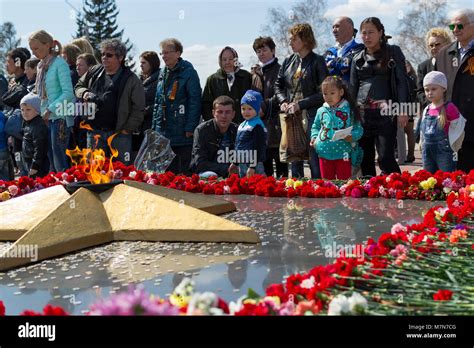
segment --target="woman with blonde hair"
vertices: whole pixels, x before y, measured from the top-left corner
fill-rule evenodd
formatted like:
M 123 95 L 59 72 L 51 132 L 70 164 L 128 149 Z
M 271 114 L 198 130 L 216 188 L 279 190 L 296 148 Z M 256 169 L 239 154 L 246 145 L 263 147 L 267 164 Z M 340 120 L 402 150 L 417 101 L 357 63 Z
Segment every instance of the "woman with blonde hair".
M 91 54 L 95 56 L 95 52 L 94 49 L 91 44 L 87 38 L 83 36 L 83 37 L 78 38 L 71 41 L 71 44 L 75 45 L 80 49 L 81 53 L 87 53 Z
M 73 86 L 78 82 L 79 76 L 76 70 L 76 63 L 77 57 L 81 54 L 81 50 L 80 49 L 77 45 L 73 44 L 67 44 L 62 47 L 62 49 L 61 56 L 65 59 L 69 67 Z
M 56 40 L 47 32 L 43 30 L 39 30 L 30 35 L 29 39 L 29 46 L 33 53 L 40 61 L 38 68 L 35 90 L 41 100 L 41 115 L 48 125 L 49 133 L 49 151 L 48 155 L 51 163 L 51 169 L 57 172 L 65 171 L 68 167 L 68 160 L 65 152 L 69 143 L 70 131 L 74 121 L 72 115 L 68 115 L 68 103 L 73 102 L 74 98 L 73 89 L 69 67 L 65 60 L 60 56 L 62 49 L 60 43 Z

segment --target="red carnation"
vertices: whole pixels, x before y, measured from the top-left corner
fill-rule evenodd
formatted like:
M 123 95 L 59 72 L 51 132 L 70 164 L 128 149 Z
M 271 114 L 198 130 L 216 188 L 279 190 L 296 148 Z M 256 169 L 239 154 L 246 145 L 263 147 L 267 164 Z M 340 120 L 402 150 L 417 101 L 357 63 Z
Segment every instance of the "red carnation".
M 55 307 L 50 304 L 48 304 L 43 308 L 43 312 L 45 316 L 67 316 L 69 315 L 61 306 Z
M 3 302 L 1 300 L 0 303 L 0 316 L 4 316 L 5 314 L 5 307 Z
M 443 290 L 439 289 L 437 293 L 433 294 L 433 299 L 436 301 L 447 301 L 451 300 L 453 293 L 452 291 L 448 290 Z

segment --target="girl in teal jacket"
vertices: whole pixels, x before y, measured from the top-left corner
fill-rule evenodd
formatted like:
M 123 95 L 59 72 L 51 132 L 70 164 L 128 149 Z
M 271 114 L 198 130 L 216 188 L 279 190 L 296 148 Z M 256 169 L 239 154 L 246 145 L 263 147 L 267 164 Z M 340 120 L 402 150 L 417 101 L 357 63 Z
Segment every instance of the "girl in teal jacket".
M 34 55 L 41 60 L 38 66 L 38 70 L 35 88 L 36 93 L 41 98 L 41 115 L 48 124 L 49 134 L 49 142 L 50 146 L 48 154 L 51 165 L 51 170 L 58 172 L 65 171 L 69 166 L 67 158 L 66 151 L 69 142 L 70 130 L 74 123 L 73 116 L 67 112 L 71 109 L 69 104 L 75 101 L 69 67 L 65 60 L 59 56 L 61 49 L 60 45 L 50 34 L 43 30 L 41 30 L 32 34 L 29 38 L 29 45 Z
M 345 180 L 351 177 L 351 159 L 357 142 L 362 136 L 363 132 L 357 107 L 350 95 L 348 89 L 342 79 L 337 76 L 329 76 L 323 82 L 321 86 L 322 91 L 325 102 L 318 110 L 312 127 L 311 136 L 311 146 L 313 146 L 319 157 L 322 178 L 327 179 L 334 179 Z M 345 129 L 352 126 L 351 132 L 345 138 L 333 141 L 333 137 L 336 131 Z

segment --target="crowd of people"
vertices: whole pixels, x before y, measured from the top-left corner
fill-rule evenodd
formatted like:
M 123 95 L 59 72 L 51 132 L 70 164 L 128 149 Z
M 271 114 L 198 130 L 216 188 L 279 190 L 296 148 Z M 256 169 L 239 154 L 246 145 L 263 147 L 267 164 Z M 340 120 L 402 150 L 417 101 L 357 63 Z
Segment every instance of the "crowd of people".
M 203 89 L 194 66 L 182 58 L 183 47 L 179 40 L 172 38 L 160 42 L 160 52 L 146 51 L 140 55 L 140 76 L 136 75 L 126 64 L 127 48 L 119 39 L 104 40 L 96 51 L 84 36 L 63 46 L 43 29 L 33 33 L 28 38 L 29 49 L 20 46 L 8 52 L 6 62 L 7 78 L 0 74 L 0 180 L 11 180 L 16 175 L 42 176 L 51 171 L 64 171 L 72 164 L 65 151 L 77 147 L 101 148 L 110 157 L 107 139 L 114 134 L 111 146 L 118 150 L 118 160 L 126 164 L 132 163 L 147 130 L 152 129 L 168 139 L 175 156 L 168 169 L 175 173 L 226 176 L 234 173 L 243 176 L 258 174 L 304 177 L 304 161 L 308 161 L 311 177 L 344 180 L 354 176 L 376 176 L 376 159 L 382 173 L 400 172 L 399 164 L 414 161 L 415 141 L 421 142 L 423 168 L 432 171 L 474 170 L 474 10 L 466 9 L 455 12 L 449 19 L 449 29 L 433 28 L 426 35 L 426 47 L 432 56 L 414 69 L 399 47 L 388 43 L 389 38 L 379 17 L 365 18 L 357 30 L 349 17 L 339 17 L 333 23 L 332 30 L 336 43 L 322 55 L 314 53 L 317 43 L 311 26 L 307 23 L 295 24 L 289 29 L 289 44 L 293 52 L 280 63 L 276 57 L 276 45 L 271 37 L 258 37 L 252 46 L 259 62 L 248 71 L 243 69 L 235 49 L 225 46 L 218 56 L 219 70 L 207 78 Z M 355 40 L 360 32 L 361 43 Z

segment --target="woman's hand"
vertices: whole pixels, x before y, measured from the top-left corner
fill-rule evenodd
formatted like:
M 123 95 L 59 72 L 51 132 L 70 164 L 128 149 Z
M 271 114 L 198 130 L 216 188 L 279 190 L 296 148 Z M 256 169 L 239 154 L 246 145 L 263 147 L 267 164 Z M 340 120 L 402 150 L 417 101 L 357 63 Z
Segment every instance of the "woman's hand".
M 238 175 L 239 173 L 239 167 L 236 165 L 232 163 L 229 167 L 228 170 L 229 175 L 236 174 Z
M 294 102 L 292 103 L 290 103 L 288 107 L 288 113 L 290 114 L 294 114 L 299 111 L 300 111 L 300 108 L 298 103 Z
M 345 138 L 343 139 L 346 141 L 351 143 L 353 140 L 352 135 L 350 135 Z
M 281 104 L 280 107 L 280 111 L 281 111 L 285 113 L 286 113 L 288 109 L 288 103 L 285 102 Z
M 403 129 L 404 128 L 405 128 L 408 123 L 408 115 L 404 114 L 400 114 L 398 118 L 398 126 Z
M 52 111 L 48 110 L 43 114 L 43 119 L 46 124 L 48 124 L 49 118 L 51 114 L 51 112 Z
M 316 138 L 311 138 L 310 145 L 312 147 L 314 147 L 314 145 L 316 142 Z

